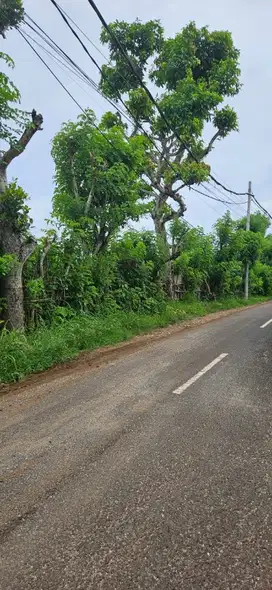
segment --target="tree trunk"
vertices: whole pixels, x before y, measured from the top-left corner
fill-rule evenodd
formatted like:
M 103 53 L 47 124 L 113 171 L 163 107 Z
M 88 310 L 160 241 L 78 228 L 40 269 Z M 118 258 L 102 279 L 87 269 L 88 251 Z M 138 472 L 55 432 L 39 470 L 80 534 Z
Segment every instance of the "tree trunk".
M 7 179 L 6 170 L 6 166 L 4 166 L 0 165 L 0 195 L 4 192 L 7 186 Z
M 21 330 L 24 329 L 24 300 L 22 280 L 23 262 L 16 261 L 13 267 L 3 280 L 3 293 L 6 300 L 6 309 L 4 315 L 4 319 L 8 328 Z
M 1 278 L 1 295 L 5 300 L 5 309 L 3 317 L 7 327 L 11 329 L 24 329 L 24 301 L 22 277 L 23 268 L 24 264 L 33 251 L 36 245 L 34 240 L 29 239 L 25 242 L 23 237 L 13 229 L 12 224 L 5 220 L 2 223 L 0 218 L 0 254 L 14 255 L 14 264 L 6 276 Z M 7 180 L 5 167 L 0 166 L 0 195 L 3 194 L 7 186 Z
M 5 300 L 4 320 L 6 323 L 7 327 L 15 329 L 24 329 L 24 305 L 22 281 L 23 262 L 19 260 L 20 250 L 20 244 L 17 236 L 14 236 L 11 228 L 5 222 L 2 227 L 0 218 L 0 246 L 2 254 L 13 254 L 17 257 L 12 268 L 7 275 L 1 279 L 1 294 Z M 3 194 L 7 186 L 6 166 L 0 166 L 0 195 Z
M 8 326 L 17 329 L 24 329 L 24 303 L 22 278 L 23 266 L 36 247 L 36 243 L 34 239 L 29 236 L 21 235 L 18 230 L 15 232 L 12 219 L 0 219 L 0 254 L 9 254 L 14 256 L 14 264 L 8 275 L 1 280 L 1 288 L 7 304 L 5 318 Z M 4 193 L 7 187 L 7 168 L 13 160 L 23 153 L 28 144 L 37 131 L 42 129 L 43 117 L 33 109 L 32 114 L 32 123 L 27 125 L 21 136 L 16 143 L 12 145 L 5 151 L 0 152 L 0 195 Z M 4 209 L 4 202 L 0 205 Z

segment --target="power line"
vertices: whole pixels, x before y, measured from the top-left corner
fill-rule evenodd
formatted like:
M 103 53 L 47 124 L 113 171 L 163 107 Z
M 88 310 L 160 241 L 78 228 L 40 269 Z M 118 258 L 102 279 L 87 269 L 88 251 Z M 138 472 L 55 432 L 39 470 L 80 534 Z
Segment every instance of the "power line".
M 28 45 L 29 45 L 36 55 L 42 62 L 49 71 L 61 86 L 64 90 L 70 97 L 82 112 L 85 113 L 85 110 L 80 104 L 74 97 L 53 71 L 50 67 L 40 55 L 34 47 L 26 37 L 22 31 L 18 28 L 18 32 L 24 39 Z M 93 125 L 106 140 L 109 144 L 116 152 L 120 157 L 120 153 L 104 132 L 100 129 L 98 125 L 92 120 Z
M 91 79 L 87 75 L 47 34 L 35 22 L 31 17 L 28 17 L 43 33 L 50 41 L 50 45 L 55 51 L 57 46 L 57 53 L 63 58 L 70 63 L 71 63 L 76 70 L 75 72 L 69 68 L 68 69 L 73 73 L 77 75 L 82 79 L 86 78 L 88 82 L 93 89 L 97 90 L 97 86 L 95 82 Z M 37 55 L 59 83 L 77 105 L 83 113 L 84 112 L 83 108 L 54 73 L 33 47 L 27 40 L 24 36 L 26 41 Z M 216 196 L 212 197 L 192 187 L 188 187 L 193 191 L 219 202 L 223 203 L 224 205 L 228 204 L 231 205 L 232 203 L 236 205 L 240 205 L 240 202 L 236 203 L 233 201 L 224 201 Z M 165 156 L 160 151 L 155 143 L 153 142 L 154 146 L 158 152 L 166 161 L 169 166 L 176 172 L 171 162 L 169 162 Z M 99 127 L 94 124 L 94 125 L 105 138 L 111 146 L 116 150 L 115 146 L 110 142 L 109 138 L 105 135 Z M 38 43 L 35 39 L 31 40 L 35 42 L 46 51 L 48 52 L 45 48 Z M 40 34 L 28 23 L 26 23 L 38 34 Z M 147 136 L 150 141 L 151 139 L 147 133 L 143 130 Z M 110 103 L 116 108 L 118 106 L 112 103 Z M 62 62 L 60 62 L 66 67 L 69 67 Z M 43 37 L 42 37 L 45 42 L 48 41 Z M 53 54 L 48 53 L 53 57 Z M 77 70 L 81 73 L 79 75 Z M 211 192 L 209 188 L 206 189 Z
M 81 33 L 90 43 L 98 52 L 107 62 L 108 63 L 110 63 L 108 59 L 103 53 L 88 36 L 79 26 L 71 17 L 71 16 L 67 14 L 67 13 L 62 6 L 61 9 L 62 11 L 65 15 L 74 25 Z
M 80 43 L 84 50 L 90 58 L 99 71 L 101 75 L 104 79 L 111 84 L 116 93 L 116 89 L 113 85 L 112 82 L 108 80 L 103 71 L 99 65 L 90 53 L 85 45 L 68 21 L 69 17 L 57 3 L 55 0 L 51 0 L 52 3 L 58 11 L 62 18 L 73 34 L 77 39 Z M 124 102 L 122 98 L 118 92 L 117 92 L 119 100 L 128 111 L 133 118 L 136 125 L 142 130 L 144 134 L 154 146 L 156 150 L 172 169 L 176 174 L 177 172 L 173 165 L 164 155 L 159 149 L 154 141 L 131 112 L 128 107 Z M 222 201 L 220 198 L 218 201 Z M 82 30 L 78 27 L 80 31 Z M 186 183 L 183 184 L 186 186 Z
M 69 78 L 74 83 L 90 98 L 94 100 L 93 96 L 73 77 L 67 73 L 67 71 L 75 76 L 85 84 L 93 90 L 97 92 L 96 88 L 89 84 L 82 75 L 74 70 L 53 53 L 41 44 L 35 39 L 30 35 L 24 31 L 24 33 L 28 39 L 29 39 L 33 42 L 47 54 L 56 64 Z
M 31 17 L 27 16 L 33 23 L 41 32 L 37 31 L 31 24 L 26 21 L 24 21 L 26 25 L 32 29 L 43 41 L 61 57 L 67 62 L 72 65 L 75 70 L 75 74 L 79 72 L 85 78 L 85 82 L 89 84 L 101 96 L 115 109 L 123 116 L 131 123 L 131 121 L 125 112 L 114 102 L 103 94 L 98 87 L 98 86 L 84 71 L 81 67 L 77 65 L 71 57 L 54 41 Z M 32 40 L 37 43 L 33 38 Z
M 158 103 L 146 85 L 141 78 L 129 56 L 127 54 L 122 44 L 111 29 L 104 18 L 102 14 L 93 0 L 88 0 L 89 3 L 98 17 L 100 21 L 109 34 L 116 44 L 123 56 L 126 60 L 130 67 L 130 68 L 138 80 L 141 86 L 145 91 L 151 101 L 157 109 L 161 117 L 167 126 L 170 131 L 174 134 L 177 139 L 186 150 L 195 162 L 200 163 L 200 162 L 193 153 L 188 145 L 182 140 L 180 136 L 175 129 L 173 130 L 163 111 Z M 212 180 L 219 186 L 223 188 L 227 193 L 233 194 L 237 196 L 246 196 L 249 194 L 246 192 L 239 192 L 229 189 L 220 182 L 210 173 L 209 175 Z M 55 0 L 50 1 L 56 5 Z
M 17 31 L 22 37 L 25 41 L 31 48 L 39 59 L 41 60 L 44 65 L 54 77 L 62 87 L 65 91 L 75 103 L 82 112 L 85 112 L 83 108 L 73 96 L 50 67 L 40 55 L 21 30 L 18 27 Z
M 216 201 L 220 202 L 224 204 L 231 205 L 240 205 L 240 203 L 234 203 L 236 202 L 223 200 L 217 197 L 210 195 L 199 190 L 195 188 L 191 187 L 189 187 L 190 189 L 197 193 L 213 200 Z M 243 203 L 241 203 L 241 204 L 245 204 Z
M 207 190 L 210 194 L 212 196 L 215 198 L 219 198 L 219 199 L 225 202 L 232 208 L 232 204 L 233 205 L 237 208 L 238 207 L 242 213 L 242 215 L 245 215 L 245 210 L 241 206 L 245 203 L 240 201 L 235 201 L 230 195 L 229 197 L 229 201 L 224 200 L 226 199 L 220 199 L 217 194 L 217 192 L 215 194 L 214 189 L 215 190 L 219 192 L 225 197 L 225 195 L 218 187 L 214 187 L 213 186 L 214 190 L 213 191 L 208 184 L 207 188 L 202 182 L 201 185 L 204 189 L 206 193 Z M 237 211 L 233 209 L 236 213 L 238 212 Z
M 210 183 L 213 189 L 215 190 L 222 195 L 225 196 L 225 192 L 219 187 L 215 185 L 215 186 Z M 240 205 L 244 204 L 244 201 L 238 201 L 242 204 Z M 230 195 L 229 199 L 233 201 L 234 202 L 234 201 L 231 197 Z M 212 190 L 210 189 L 206 188 L 208 189 L 206 190 Z M 238 203 L 237 200 L 235 203 Z
M 254 200 L 256 205 L 272 220 L 272 216 L 259 202 L 253 194 L 252 196 L 253 200 Z

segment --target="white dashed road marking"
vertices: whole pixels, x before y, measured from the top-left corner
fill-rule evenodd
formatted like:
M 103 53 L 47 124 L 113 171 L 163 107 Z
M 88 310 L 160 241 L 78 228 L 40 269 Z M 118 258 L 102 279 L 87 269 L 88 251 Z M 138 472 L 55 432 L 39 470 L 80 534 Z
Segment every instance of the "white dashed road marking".
M 265 328 L 270 324 L 272 323 L 272 319 L 270 319 L 270 320 L 266 322 L 266 323 L 261 326 L 261 329 Z
M 185 383 L 176 389 L 172 392 L 178 395 L 182 394 L 187 388 L 188 388 L 209 371 L 221 361 L 228 356 L 228 353 L 223 353 L 215 359 L 200 371 L 194 376 Z

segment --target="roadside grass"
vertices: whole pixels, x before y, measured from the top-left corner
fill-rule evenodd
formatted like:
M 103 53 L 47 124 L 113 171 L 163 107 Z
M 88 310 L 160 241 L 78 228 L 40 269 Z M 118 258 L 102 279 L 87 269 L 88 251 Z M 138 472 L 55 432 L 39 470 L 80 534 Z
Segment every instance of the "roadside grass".
M 116 344 L 137 335 L 149 332 L 156 328 L 160 328 L 194 318 L 201 317 L 213 312 L 235 308 L 268 301 L 268 297 L 251 297 L 247 303 L 242 299 L 232 298 L 212 302 L 182 301 L 168 302 L 164 311 L 155 315 L 144 315 L 131 312 L 127 313 L 120 311 L 104 316 L 79 316 L 48 327 L 40 328 L 28 333 L 2 331 L 0 338 L 0 383 L 7 383 L 21 380 L 28 375 L 45 370 L 59 363 L 73 359 L 82 351 L 90 351 L 103 346 Z

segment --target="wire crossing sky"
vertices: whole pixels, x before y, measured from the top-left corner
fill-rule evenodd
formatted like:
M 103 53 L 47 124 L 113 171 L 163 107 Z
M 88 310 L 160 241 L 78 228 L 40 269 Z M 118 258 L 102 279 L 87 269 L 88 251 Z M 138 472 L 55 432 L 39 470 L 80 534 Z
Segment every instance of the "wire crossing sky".
M 235 44 L 241 51 L 241 64 L 243 88 L 239 95 L 229 101 L 238 113 L 241 133 L 233 133 L 222 142 L 218 142 L 208 160 L 217 179 L 226 183 L 231 189 L 247 191 L 248 179 L 252 180 L 254 193 L 258 202 L 270 212 L 272 211 L 272 199 L 270 195 L 270 141 L 272 122 L 270 115 L 270 90 L 272 83 L 270 68 L 272 49 L 266 41 L 270 34 L 268 29 L 272 14 L 272 7 L 269 0 L 256 3 L 252 0 L 242 0 L 238 3 L 233 0 L 221 3 L 211 0 L 204 3 L 198 0 L 187 6 L 181 6 L 177 0 L 167 5 L 159 0 L 139 0 L 136 5 L 130 6 L 123 0 L 113 4 L 100 0 L 98 6 L 107 22 L 117 19 L 133 21 L 138 17 L 143 21 L 160 17 L 167 36 L 172 36 L 192 19 L 198 26 L 209 25 L 211 29 L 227 29 L 232 32 Z M 10 54 L 16 63 L 16 69 L 10 74 L 22 94 L 22 107 L 29 111 L 34 107 L 44 115 L 44 131 L 38 135 L 26 152 L 11 168 L 10 174 L 19 178 L 19 182 L 30 195 L 33 216 L 37 230 L 44 226 L 43 220 L 50 213 L 53 184 L 53 164 L 50 154 L 50 141 L 65 120 L 75 119 L 79 110 L 44 67 L 19 35 L 13 31 L 8 34 L 7 39 L 0 42 L 0 50 Z M 57 11 L 48 0 L 25 0 L 25 10 L 73 59 L 96 84 L 99 80 L 98 73 L 77 41 L 58 16 Z M 215 187 L 208 185 L 199 189 L 208 194 L 210 199 L 191 191 L 185 191 L 187 209 L 186 218 L 195 225 L 202 224 L 207 232 L 217 218 L 230 208 L 234 216 L 242 216 L 246 205 L 234 206 L 213 201 L 213 195 L 225 201 L 232 201 L 227 194 L 221 195 Z M 110 107 L 94 88 L 87 87 L 70 72 L 57 66 L 50 56 L 42 55 L 78 102 L 84 107 L 92 108 L 99 118 Z M 104 54 L 107 50 L 99 44 L 100 27 L 98 19 L 86 0 L 59 0 L 59 4 L 74 20 Z M 101 66 L 105 60 L 85 38 L 86 45 Z M 147 227 L 149 222 L 144 220 L 143 224 Z

